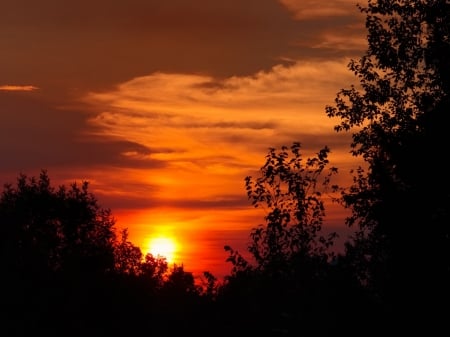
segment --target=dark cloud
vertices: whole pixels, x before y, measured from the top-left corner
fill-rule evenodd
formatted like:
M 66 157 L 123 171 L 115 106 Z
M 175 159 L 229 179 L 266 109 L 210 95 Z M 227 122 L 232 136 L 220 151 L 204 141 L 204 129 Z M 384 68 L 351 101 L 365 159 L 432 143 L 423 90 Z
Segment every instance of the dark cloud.
M 340 29 L 354 22 L 353 17 L 339 17 L 335 20 L 295 21 L 289 11 L 276 0 L 234 0 L 222 1 L 200 0 L 133 0 L 127 1 L 83 0 L 71 1 L 48 0 L 38 1 L 18 0 L 3 3 L 0 15 L 0 24 L 2 52 L 0 56 L 0 73 L 5 84 L 30 83 L 39 87 L 60 90 L 62 86 L 69 86 L 72 91 L 89 89 L 98 90 L 135 77 L 158 71 L 174 72 L 207 73 L 217 76 L 248 75 L 280 63 L 282 58 L 306 57 L 311 53 L 318 54 L 314 49 L 299 48 L 296 44 L 306 41 L 311 45 L 316 45 L 323 31 Z
M 63 81 L 80 87 L 105 86 L 158 70 L 182 72 L 211 72 L 221 74 L 252 72 L 273 63 L 273 58 L 279 56 L 286 34 L 287 12 L 274 1 L 231 1 L 226 5 L 204 0 L 184 1 L 105 1 L 101 0 L 81 1 L 48 1 L 12 1 L 3 6 L 0 16 L 1 41 L 3 48 L 0 58 L 0 70 L 4 80 L 12 83 L 30 81 L 41 87 L 59 85 Z
M 141 188 L 143 193 L 139 195 L 124 195 L 119 198 L 110 196 L 109 194 L 96 193 L 103 205 L 108 205 L 108 208 L 115 209 L 146 209 L 148 210 L 166 208 L 181 209 L 185 211 L 199 211 L 212 212 L 224 209 L 232 209 L 236 210 L 242 208 L 247 208 L 252 207 L 245 194 L 244 184 L 241 193 L 238 191 L 237 196 L 221 196 L 212 200 L 207 200 L 189 199 L 189 196 L 180 196 L 176 199 L 167 200 L 152 198 L 150 193 L 153 192 L 153 187 L 149 186 L 144 189 Z
M 249 121 L 241 122 L 243 121 L 235 122 L 228 121 L 218 122 L 212 122 L 208 121 L 200 122 L 192 121 L 190 122 L 183 122 L 182 127 L 185 128 L 206 128 L 229 129 L 238 129 L 236 130 L 245 129 L 255 130 L 274 129 L 277 127 L 277 123 L 274 121 Z
M 252 205 L 248 200 L 245 194 L 245 190 L 243 185 L 242 192 L 242 197 L 236 196 L 235 195 L 231 196 L 221 195 L 220 198 L 216 198 L 213 200 L 197 200 L 181 199 L 173 201 L 167 202 L 158 206 L 167 206 L 179 208 L 184 209 L 210 210 L 211 211 L 223 209 L 238 209 L 243 207 L 247 208 Z
M 38 95 L 14 92 L 0 93 L 0 156 L 2 160 L 0 164 L 0 170 L 13 171 L 19 172 L 30 168 L 37 169 L 51 167 L 68 167 L 73 166 L 87 169 L 100 166 L 115 167 L 160 168 L 164 166 L 162 162 L 148 158 L 151 153 L 158 152 L 168 152 L 172 150 L 161 148 L 151 149 L 135 142 L 109 137 L 82 136 L 80 130 L 86 129 L 85 114 L 75 111 L 48 107 L 45 101 L 40 100 Z M 135 153 L 137 156 L 124 156 L 125 153 Z
M 300 142 L 303 148 L 310 149 L 317 151 L 327 145 L 331 150 L 338 152 L 346 151 L 346 150 L 350 151 L 351 134 L 335 133 L 331 132 L 327 134 L 326 133 L 318 135 L 319 134 L 313 134 L 300 130 L 293 130 L 284 134 L 287 139 L 295 140 L 296 142 Z M 288 146 L 291 144 L 283 144 Z

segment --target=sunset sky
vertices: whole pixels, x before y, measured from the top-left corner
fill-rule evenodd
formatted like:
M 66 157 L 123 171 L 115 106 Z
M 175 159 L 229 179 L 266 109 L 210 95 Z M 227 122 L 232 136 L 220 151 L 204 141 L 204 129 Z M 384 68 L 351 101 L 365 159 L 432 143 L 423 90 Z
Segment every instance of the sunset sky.
M 304 154 L 314 153 L 327 144 L 331 148 L 330 163 L 346 174 L 357 161 L 349 153 L 349 135 L 335 133 L 332 127 L 340 121 L 329 119 L 325 113 L 325 106 L 332 103 L 339 89 L 348 87 L 357 80 L 347 68 L 349 58 L 359 58 L 366 48 L 364 18 L 353 0 L 316 1 L 309 0 L 43 0 L 0 0 L 0 181 L 14 183 L 21 172 L 34 177 L 46 168 L 54 186 L 87 180 L 101 206 L 111 209 L 119 228 L 128 228 L 130 240 L 146 252 L 153 237 L 171 237 L 178 242 L 177 261 L 196 274 L 207 270 L 221 277 L 227 270 L 225 244 L 244 250 L 251 228 L 263 222 L 264 212 L 252 207 L 246 196 L 244 177 L 255 174 L 264 163 L 268 148 L 301 142 Z M 328 211 L 327 228 L 344 229 L 342 211 L 335 207 Z

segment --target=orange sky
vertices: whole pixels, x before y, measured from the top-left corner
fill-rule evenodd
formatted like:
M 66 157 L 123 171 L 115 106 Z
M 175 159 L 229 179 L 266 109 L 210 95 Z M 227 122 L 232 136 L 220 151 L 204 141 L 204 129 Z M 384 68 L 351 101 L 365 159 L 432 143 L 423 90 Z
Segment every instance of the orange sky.
M 263 163 L 268 148 L 301 141 L 305 154 L 315 152 L 327 144 L 331 149 L 331 162 L 344 173 L 357 163 L 349 154 L 349 137 L 332 131 L 337 121 L 326 118 L 324 107 L 332 103 L 338 90 L 356 82 L 346 66 L 350 58 L 358 58 L 366 48 L 363 20 L 353 1 L 257 0 L 212 1 L 208 0 L 131 0 L 127 1 L 85 0 L 17 0 L 3 3 L 0 15 L 0 156 L 0 178 L 2 182 L 14 182 L 19 173 L 36 176 L 45 168 L 55 184 L 87 180 L 102 206 L 111 208 L 119 227 L 128 227 L 131 241 L 146 250 L 151 236 L 172 235 L 179 243 L 178 259 L 187 269 L 198 274 L 206 269 L 221 277 L 229 268 L 223 247 L 226 243 L 243 250 L 251 228 L 263 222 L 264 214 L 252 208 L 245 196 L 244 176 L 254 175 Z M 329 210 L 328 226 L 343 230 L 342 212 L 335 207 Z

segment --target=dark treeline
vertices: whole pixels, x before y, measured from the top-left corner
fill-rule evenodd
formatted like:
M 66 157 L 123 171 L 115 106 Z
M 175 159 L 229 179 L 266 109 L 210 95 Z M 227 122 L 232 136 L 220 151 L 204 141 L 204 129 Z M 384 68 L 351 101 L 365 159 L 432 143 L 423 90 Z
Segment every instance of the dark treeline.
M 338 92 L 334 105 L 326 106 L 326 115 L 340 120 L 336 132 L 352 132 L 351 153 L 364 159 L 365 165 L 351 172 L 354 178 L 352 186 L 335 186 L 332 180 L 338 169 L 328 166 L 329 147 L 325 146 L 313 157 L 303 158 L 300 143 L 269 150 L 258 176 L 245 178 L 246 193 L 252 205 L 266 209 L 264 223 L 250 231 L 248 250 L 251 262 L 230 246 L 224 246 L 233 270 L 221 281 L 207 271 L 203 275 L 204 285 L 195 284 L 193 275 L 182 266 L 169 266 L 163 258 L 145 255 L 128 240 L 128 231 L 117 232 L 111 211 L 100 206 L 86 183 L 54 188 L 45 169 L 38 178 L 19 175 L 16 184 L 6 184 L 0 199 L 1 297 L 2 309 L 0 333 L 5 336 L 332 336 L 340 335 L 365 336 L 418 333 L 448 335 L 450 258 L 449 180 L 446 176 L 448 145 L 446 130 L 448 126 L 450 63 L 450 3 L 442 0 L 400 1 L 370 1 L 359 9 L 366 17 L 368 48 L 363 57 L 348 64 L 360 84 Z M 352 212 L 345 222 L 355 233 L 347 239 L 344 254 L 332 253 L 336 233 L 324 233 L 322 227 L 325 216 L 324 198 L 328 193 Z

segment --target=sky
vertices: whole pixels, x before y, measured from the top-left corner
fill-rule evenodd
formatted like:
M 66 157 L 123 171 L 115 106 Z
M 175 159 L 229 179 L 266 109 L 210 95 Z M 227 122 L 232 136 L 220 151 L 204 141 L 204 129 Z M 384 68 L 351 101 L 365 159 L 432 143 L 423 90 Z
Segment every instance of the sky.
M 231 266 L 225 262 L 227 255 L 223 247 L 228 244 L 244 253 L 251 229 L 264 221 L 264 213 L 250 204 L 245 191 L 244 178 L 249 175 L 256 177 L 269 148 L 301 142 L 304 155 L 313 154 L 326 145 L 331 148 L 330 165 L 339 168 L 341 182 L 347 182 L 349 169 L 358 163 L 349 153 L 350 134 L 337 134 L 332 127 L 340 122 L 326 117 L 325 106 L 332 105 L 338 91 L 355 83 L 356 79 L 347 67 L 349 60 L 361 56 L 366 48 L 364 18 L 353 0 L 316 1 L 310 0 L 66 0 L 0 0 L 0 183 L 14 183 L 20 173 L 35 177 L 45 168 L 54 186 L 86 180 L 101 206 L 111 209 L 118 228 L 128 228 L 130 240 L 146 252 L 152 237 L 172 237 L 177 243 L 176 262 L 198 275 L 207 270 L 219 277 L 227 274 Z M 330 205 L 326 220 L 327 228 L 347 233 L 343 220 L 345 211 Z

